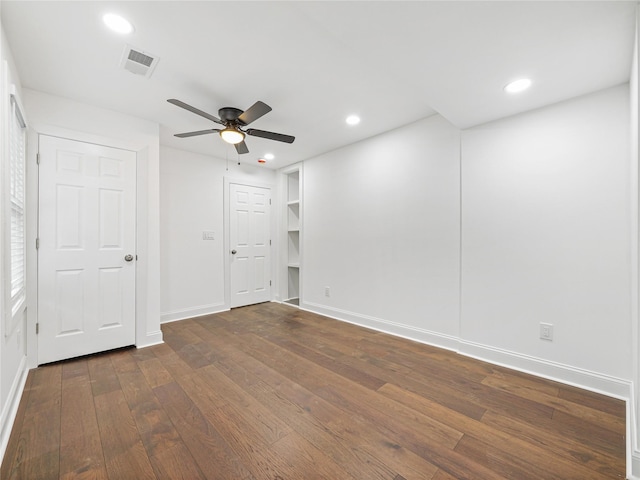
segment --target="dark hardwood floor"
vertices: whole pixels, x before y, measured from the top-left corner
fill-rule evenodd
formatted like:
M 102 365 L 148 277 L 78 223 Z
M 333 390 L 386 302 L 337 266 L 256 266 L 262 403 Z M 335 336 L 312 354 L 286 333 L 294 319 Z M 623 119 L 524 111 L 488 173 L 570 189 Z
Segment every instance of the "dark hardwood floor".
M 564 479 L 613 479 L 625 477 L 625 406 L 623 402 L 467 358 L 457 354 L 339 322 L 283 305 L 267 303 L 215 315 L 163 325 L 165 344 L 144 349 L 126 349 L 45 366 L 30 372 L 1 471 L 2 480 L 97 479 L 341 480 Z

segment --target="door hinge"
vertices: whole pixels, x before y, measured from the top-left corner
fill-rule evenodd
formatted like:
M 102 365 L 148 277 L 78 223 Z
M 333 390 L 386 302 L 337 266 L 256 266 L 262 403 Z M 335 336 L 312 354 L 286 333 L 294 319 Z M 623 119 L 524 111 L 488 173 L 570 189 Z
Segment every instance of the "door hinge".
M 270 198 L 269 200 L 269 205 L 273 204 L 272 203 L 272 201 Z
M 36 249 L 39 249 L 39 237 L 37 237 L 35 243 Z
M 270 286 L 272 286 L 272 281 L 270 279 Z
M 37 165 L 40 165 L 40 153 L 37 153 L 36 156 L 36 161 Z
M 36 323 L 36 334 L 39 334 L 39 323 Z
M 269 243 L 271 247 L 272 243 L 272 242 L 270 238 Z

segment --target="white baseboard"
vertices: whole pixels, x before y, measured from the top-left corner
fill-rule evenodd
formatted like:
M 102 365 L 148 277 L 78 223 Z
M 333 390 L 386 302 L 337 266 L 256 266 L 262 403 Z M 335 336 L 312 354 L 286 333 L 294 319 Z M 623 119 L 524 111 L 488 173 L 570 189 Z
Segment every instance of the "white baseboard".
M 627 480 L 640 480 L 640 452 L 635 452 L 631 457 L 631 463 L 630 468 L 627 468 L 628 473 L 627 474 Z
M 10 391 L 0 417 L 0 464 L 4 457 L 20 402 L 24 389 L 28 373 L 27 364 L 27 357 L 23 355 L 17 373 L 12 383 Z
M 459 339 L 453 336 L 427 330 L 403 324 L 343 310 L 309 302 L 304 302 L 300 304 L 300 309 L 323 315 L 334 319 L 343 321 L 374 330 L 426 344 L 449 350 L 457 351 L 459 347 Z
M 223 303 L 216 303 L 218 304 L 213 304 L 187 308 L 188 309 L 182 309 L 161 313 L 160 320 L 161 324 L 207 315 L 228 311 L 230 309 Z
M 631 399 L 632 385 L 631 381 L 543 359 L 472 342 L 461 340 L 458 353 L 480 360 L 569 385 L 627 401 Z
M 136 343 L 136 348 L 143 348 L 164 343 L 163 339 L 163 335 L 161 330 L 156 331 L 147 333 L 143 341 Z

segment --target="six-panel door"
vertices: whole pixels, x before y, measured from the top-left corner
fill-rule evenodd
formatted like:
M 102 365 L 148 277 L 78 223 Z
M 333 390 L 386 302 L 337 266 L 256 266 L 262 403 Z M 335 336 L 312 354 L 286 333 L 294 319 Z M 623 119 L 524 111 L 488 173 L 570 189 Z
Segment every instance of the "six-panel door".
M 231 260 L 230 264 L 231 274 L 231 307 L 235 307 L 270 301 L 271 297 L 270 289 L 271 285 L 270 274 L 270 190 L 266 188 L 236 184 L 230 184 L 230 234 Z
M 38 348 L 38 363 L 41 364 L 135 344 L 135 296 L 136 156 L 135 152 L 43 135 L 39 139 L 40 164 L 39 181 L 38 317 L 39 325 Z

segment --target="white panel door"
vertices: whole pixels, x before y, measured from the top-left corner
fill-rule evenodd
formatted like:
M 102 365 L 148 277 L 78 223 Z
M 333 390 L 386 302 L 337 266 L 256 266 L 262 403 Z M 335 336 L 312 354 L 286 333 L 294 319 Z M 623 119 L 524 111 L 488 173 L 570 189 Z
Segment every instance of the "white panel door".
M 236 184 L 230 184 L 230 238 L 231 256 L 230 267 L 231 289 L 231 308 L 269 301 L 271 300 L 270 259 L 270 189 Z
M 39 142 L 40 163 L 39 176 L 38 324 L 38 363 L 41 364 L 135 344 L 135 234 L 136 212 L 136 152 L 41 135 Z

